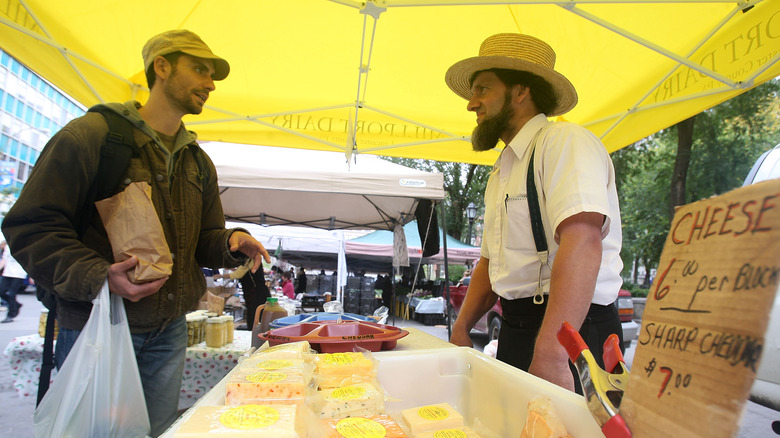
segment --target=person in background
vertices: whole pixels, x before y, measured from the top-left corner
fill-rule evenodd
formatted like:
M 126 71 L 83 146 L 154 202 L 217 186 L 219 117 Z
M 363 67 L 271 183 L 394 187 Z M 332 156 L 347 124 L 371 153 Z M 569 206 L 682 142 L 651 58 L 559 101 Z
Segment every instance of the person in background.
M 203 272 L 206 283 L 206 287 L 212 287 L 216 286 L 215 280 L 221 275 L 218 269 L 214 269 L 202 267 L 201 270 Z
M 2 270 L 2 276 L 0 279 L 0 296 L 7 304 L 8 312 L 5 318 L 0 323 L 9 323 L 14 321 L 22 305 L 16 299 L 17 294 L 22 292 L 26 288 L 27 273 L 11 254 L 10 248 L 6 245 L 3 251 L 2 258 L 0 261 L 0 267 Z
M 263 268 L 251 273 L 251 264 L 247 263 L 228 275 L 233 279 L 238 279 L 241 286 L 246 307 L 246 313 L 245 318 L 247 326 L 247 330 L 252 330 L 252 327 L 258 306 L 265 304 L 268 298 L 271 296 L 270 291 L 265 281 L 265 275 Z
M 281 287 L 281 283 L 282 271 L 277 265 L 273 265 L 271 268 L 270 281 L 270 285 L 271 289 L 275 289 L 277 287 Z
M 8 302 L 4 299 L 0 299 L 0 312 L 7 311 L 8 309 Z M 3 239 L 0 243 L 0 254 L 2 254 L 7 246 L 7 242 Z M 0 276 L 2 275 L 4 267 L 0 264 Z
M 306 274 L 305 269 L 301 267 L 297 277 L 296 285 L 295 290 L 296 294 L 305 294 L 307 290 L 307 283 L 308 283 Z
M 69 123 L 52 137 L 43 150 L 17 201 L 5 217 L 1 228 L 14 255 L 38 284 L 56 296 L 59 330 L 55 354 L 57 366 L 61 367 L 90 315 L 93 303 L 107 278 L 111 293 L 123 297 L 153 436 L 159 436 L 176 419 L 187 341 L 186 313 L 194 307 L 205 292 L 205 278 L 199 267 L 236 267 L 250 257 L 255 271 L 271 258 L 261 244 L 243 229 L 226 229 L 214 165 L 197 144 L 195 132 L 188 131 L 182 122 L 183 115 L 201 113 L 217 81 L 225 79 L 230 69 L 228 62 L 214 54 L 201 38 L 188 30 L 173 30 L 154 36 L 143 46 L 142 55 L 150 93 L 145 105 L 135 102 L 102 104 L 103 111 L 113 111 L 131 124 L 138 155 L 132 157 L 120 181 L 125 185 L 135 181 L 147 181 L 151 187 L 151 197 L 172 252 L 175 256 L 171 276 L 139 284 L 130 282 L 128 274 L 138 262 L 136 256 L 119 262 L 114 260 L 108 239 L 99 217 L 86 202 L 93 187 L 103 144 L 109 132 L 107 120 L 102 114 L 91 111 Z M 80 220 L 86 226 L 76 228 Z
M 282 293 L 286 296 L 291 299 L 295 299 L 295 295 L 294 288 L 292 282 L 292 275 L 290 271 L 286 271 L 282 273 L 282 281 L 281 285 L 282 289 Z
M 601 361 L 604 341 L 614 332 L 623 337 L 615 303 L 621 284 L 621 223 L 613 165 L 605 148 L 591 132 L 573 123 L 548 121 L 548 117 L 560 116 L 576 106 L 577 94 L 572 84 L 554 69 L 555 53 L 549 45 L 535 37 L 519 34 L 498 34 L 487 38 L 481 45 L 479 56 L 457 62 L 446 72 L 445 81 L 454 92 L 468 101 L 467 109 L 476 113 L 477 125 L 471 137 L 474 151 L 492 150 L 501 139 L 505 145 L 489 177 L 485 194 L 485 216 L 481 258 L 474 268 L 462 308 L 453 326 L 450 342 L 462 346 L 472 346 L 469 331 L 500 297 L 504 318 L 499 338 L 496 358 L 570 390 L 580 390 L 576 370 L 570 365 L 567 353 L 557 340 L 557 332 L 565 320 L 578 329 L 595 357 Z M 542 230 L 534 240 L 530 209 L 537 204 L 531 198 L 537 193 Z M 536 242 L 546 243 L 548 251 L 537 250 Z M 535 187 L 526 187 L 526 181 L 534 181 Z

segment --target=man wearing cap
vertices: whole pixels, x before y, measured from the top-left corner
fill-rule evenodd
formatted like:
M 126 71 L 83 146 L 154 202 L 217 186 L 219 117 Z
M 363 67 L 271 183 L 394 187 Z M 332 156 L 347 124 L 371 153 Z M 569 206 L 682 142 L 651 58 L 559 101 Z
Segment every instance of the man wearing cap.
M 611 333 L 617 333 L 622 340 L 622 330 L 614 303 L 621 285 L 621 234 L 620 215 L 613 167 L 606 149 L 594 135 L 580 126 L 566 122 L 551 122 L 546 118 L 564 114 L 576 105 L 577 95 L 573 85 L 562 75 L 554 70 L 555 54 L 551 47 L 537 38 L 520 34 L 497 34 L 484 40 L 478 56 L 455 63 L 446 73 L 445 81 L 456 94 L 468 100 L 467 109 L 476 113 L 478 125 L 471 136 L 475 151 L 491 150 L 500 139 L 506 145 L 491 172 L 485 194 L 485 223 L 480 261 L 474 270 L 464 303 L 453 328 L 450 341 L 460 346 L 471 346 L 470 329 L 500 298 L 503 311 L 503 323 L 499 337 L 497 358 L 563 387 L 581 392 L 580 385 L 566 352 L 557 342 L 557 332 L 565 320 L 579 330 L 594 355 L 600 362 L 603 343 Z
M 120 115 L 130 123 L 138 152 L 132 156 L 120 184 L 119 191 L 134 181 L 145 181 L 152 186 L 152 199 L 174 259 L 171 276 L 138 285 L 129 281 L 127 274 L 137 263 L 136 257 L 114 263 L 111 248 L 99 217 L 86 202 L 101 159 L 101 150 L 108 134 L 107 120 L 101 113 L 91 111 L 72 121 L 52 137 L 42 152 L 17 201 L 4 220 L 2 229 L 15 256 L 39 285 L 54 293 L 57 301 L 57 317 L 60 327 L 56 348 L 56 363 L 60 367 L 90 315 L 92 303 L 107 277 L 111 293 L 123 296 L 145 395 L 153 436 L 161 434 L 176 418 L 187 339 L 185 313 L 193 308 L 205 291 L 205 279 L 199 267 L 235 267 L 251 257 L 254 271 L 261 266 L 261 258 L 271 261 L 262 245 L 242 229 L 226 229 L 218 191 L 216 169 L 196 143 L 197 135 L 183 126 L 182 117 L 187 114 L 200 114 L 217 80 L 223 80 L 229 73 L 229 63 L 214 54 L 198 36 L 186 29 L 161 33 L 148 41 L 142 51 L 150 95 L 145 105 L 134 102 L 104 104 L 102 108 Z M 75 225 L 82 220 L 86 222 L 85 227 Z

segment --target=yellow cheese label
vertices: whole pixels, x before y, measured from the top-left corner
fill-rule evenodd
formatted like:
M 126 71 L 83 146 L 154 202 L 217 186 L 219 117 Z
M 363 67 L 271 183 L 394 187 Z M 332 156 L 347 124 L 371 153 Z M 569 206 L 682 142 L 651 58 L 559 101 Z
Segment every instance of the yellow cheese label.
M 366 418 L 355 417 L 351 417 L 340 420 L 336 425 L 336 430 L 342 437 L 349 438 L 382 438 L 386 436 L 387 432 L 383 425 L 377 422 Z
M 418 415 L 422 418 L 428 420 L 436 421 L 443 420 L 449 417 L 449 413 L 447 410 L 437 406 L 426 406 L 418 409 Z
M 332 365 L 347 365 L 353 363 L 353 358 L 349 355 L 345 353 L 331 353 L 329 354 L 323 355 L 321 359 L 322 359 L 324 363 Z
M 229 409 L 222 414 L 219 419 L 220 423 L 230 428 L 245 430 L 264 428 L 276 423 L 279 419 L 279 412 L 271 406 L 249 405 L 244 405 Z
M 257 383 L 273 383 L 285 380 L 287 378 L 287 374 L 279 372 L 259 372 L 248 375 L 246 378 L 249 381 Z
M 433 433 L 434 438 L 465 438 L 467 437 L 466 433 L 460 430 L 456 429 L 446 429 L 444 430 L 437 431 Z
M 364 387 L 354 385 L 335 389 L 332 391 L 329 398 L 337 400 L 351 400 L 365 397 L 366 391 Z
M 289 368 L 293 366 L 293 362 L 289 360 L 278 360 L 270 359 L 268 360 L 264 360 L 258 363 L 257 367 L 265 369 L 273 370 L 285 368 Z

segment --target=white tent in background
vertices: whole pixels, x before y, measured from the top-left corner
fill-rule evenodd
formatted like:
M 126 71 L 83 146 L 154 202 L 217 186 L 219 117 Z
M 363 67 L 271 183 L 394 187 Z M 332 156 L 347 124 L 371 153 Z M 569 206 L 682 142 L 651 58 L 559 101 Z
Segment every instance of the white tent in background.
M 255 224 L 227 221 L 228 228 L 239 227 L 244 228 L 268 250 L 269 254 L 273 255 L 277 249 L 281 248 L 283 261 L 310 269 L 328 269 L 337 272 L 337 283 L 339 287 L 345 286 L 348 274 L 345 253 L 345 242 L 347 238 L 343 230 L 327 230 L 288 226 L 263 226 Z M 341 292 L 337 290 L 337 294 Z
M 296 225 L 300 230 L 276 230 L 272 227 L 253 228 L 253 232 L 271 253 L 277 248 L 280 240 L 285 251 L 283 234 L 300 236 L 305 228 L 319 228 L 331 232 L 335 230 L 393 230 L 396 224 L 403 225 L 415 219 L 415 212 L 421 200 L 444 200 L 443 175 L 416 170 L 368 155 L 354 156 L 351 163 L 346 162 L 344 155 L 336 152 L 315 151 L 213 142 L 205 142 L 200 144 L 215 164 L 219 181 L 220 195 L 226 220 L 241 224 L 276 225 Z M 344 255 L 344 238 L 341 234 L 338 260 L 339 284 L 340 288 L 346 284 L 346 259 Z M 306 246 L 315 253 L 314 248 L 328 238 L 314 236 Z
M 206 142 L 201 145 L 216 164 L 224 212 L 227 220 L 256 223 L 263 225 L 296 225 L 326 229 L 379 229 L 392 230 L 395 223 L 406 224 L 413 219 L 419 199 L 444 200 L 443 175 L 439 173 L 430 173 L 406 167 L 369 155 L 354 156 L 354 161 L 348 163 L 341 153 L 210 142 Z

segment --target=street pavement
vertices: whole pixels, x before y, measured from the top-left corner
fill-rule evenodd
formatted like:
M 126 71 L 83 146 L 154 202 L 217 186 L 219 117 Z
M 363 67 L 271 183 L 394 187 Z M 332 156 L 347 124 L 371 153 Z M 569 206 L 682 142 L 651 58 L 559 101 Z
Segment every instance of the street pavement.
M 0 359 L 0 427 L 0 438 L 14 438 L 33 437 L 33 415 L 35 407 L 35 397 L 20 397 L 12 387 L 11 368 L 7 358 L 3 355 Z M 19 315 L 12 323 L 0 324 L 0 348 L 4 348 L 14 337 L 36 333 L 38 329 L 40 313 L 43 308 L 34 295 L 24 294 L 17 298 L 23 305 Z M 762 406 L 748 401 L 747 406 L 737 438 L 770 438 L 780 436 L 772 431 L 772 422 L 780 424 L 780 412 Z M 444 340 L 449 339 L 446 325 L 428 326 L 416 321 L 390 317 L 387 324 L 403 327 L 413 327 Z M 472 338 L 475 348 L 482 352 L 488 342 L 487 335 L 472 331 Z M 630 369 L 636 344 L 636 340 L 627 351 L 624 358 Z M 0 320 L 6 315 L 0 311 Z

